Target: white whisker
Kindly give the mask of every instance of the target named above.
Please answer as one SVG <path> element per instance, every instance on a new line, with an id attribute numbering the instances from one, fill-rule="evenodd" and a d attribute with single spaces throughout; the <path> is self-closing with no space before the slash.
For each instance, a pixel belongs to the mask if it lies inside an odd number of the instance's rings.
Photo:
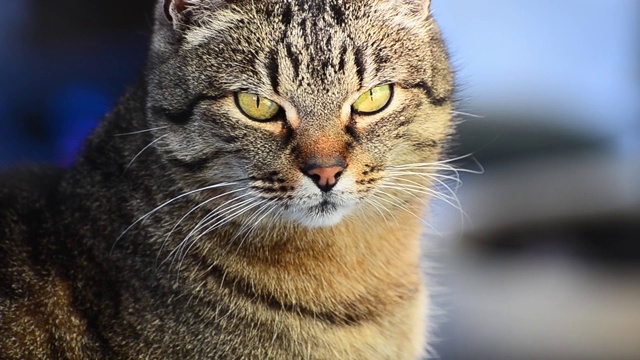
<path id="1" fill-rule="evenodd" d="M 133 135 L 150 132 L 165 129 L 169 127 L 167 126 L 162 126 L 164 127 L 159 127 L 143 130 L 136 131 L 127 133 L 115 134 L 114 136 L 116 137 Z"/>
<path id="2" fill-rule="evenodd" d="M 383 191 L 378 191 L 378 194 L 387 196 L 391 198 L 391 200 L 386 199 L 380 196 L 376 198 L 380 200 L 387 202 L 400 209 L 406 212 L 412 216 L 416 218 L 423 224 L 427 226 L 437 234 L 440 236 L 442 236 L 432 225 L 427 222 L 420 216 L 416 214 L 404 205 L 404 204 L 396 202 L 400 200 L 398 200 L 389 194 Z M 397 201 L 391 201 L 395 199 Z"/>
<path id="3" fill-rule="evenodd" d="M 135 155 L 127 165 L 125 168 L 124 172 L 126 172 L 128 169 L 133 163 L 142 153 L 148 149 L 154 144 L 159 141 L 163 138 L 169 135 L 166 134 L 164 135 L 163 135 L 154 140 L 146 146 L 139 152 Z"/>
<path id="4" fill-rule="evenodd" d="M 243 200 L 238 204 L 232 205 L 230 208 L 226 209 L 221 213 L 217 212 L 217 210 L 231 203 L 241 200 L 241 198 L 248 194 L 244 194 L 227 201 L 212 210 L 201 220 L 195 226 L 185 237 L 168 255 L 162 263 L 164 263 L 173 257 L 175 259 L 176 256 L 182 256 L 184 248 L 190 243 L 192 237 L 201 229 L 207 226 L 212 222 L 215 222 L 217 218 L 219 218 L 224 215 L 224 213 L 231 211 L 234 207 L 241 206 L 245 203 L 253 199 Z M 173 265 L 173 259 L 171 263 Z"/>
<path id="5" fill-rule="evenodd" d="M 147 213 L 142 216 L 133 223 L 123 231 L 121 235 L 116 239 L 111 250 L 112 252 L 116 245 L 123 236 L 132 228 L 136 225 L 150 216 L 164 207 L 175 201 L 190 195 L 200 192 L 220 187 L 234 185 L 239 182 L 225 182 L 227 183 L 222 183 L 208 186 L 187 192 L 173 198 L 163 203 Z"/>
<path id="6" fill-rule="evenodd" d="M 207 204 L 224 196 L 241 191 L 249 190 L 246 187 L 245 188 L 237 189 L 225 192 L 221 194 L 215 196 L 201 203 L 193 208 L 178 220 L 174 225 L 170 231 L 166 236 L 163 242 L 159 251 L 158 252 L 158 257 L 163 249 L 165 245 L 173 233 L 182 222 L 191 214 Z"/>
<path id="7" fill-rule="evenodd" d="M 261 221 L 271 213 L 275 207 L 273 207 L 274 201 L 269 200 L 265 200 L 265 202 L 255 214 L 250 218 L 249 223 L 258 216 L 257 215 L 261 217 L 255 221 L 248 230 L 245 235 L 240 242 L 241 243 L 237 246 L 236 255 L 246 240 L 254 234 L 258 227 Z M 261 216 L 260 216 L 265 209 L 268 210 Z M 241 234 L 242 229 L 237 234 Z M 236 238 L 234 237 L 230 243 Z"/>
<path id="8" fill-rule="evenodd" d="M 393 184 L 389 183 L 384 185 L 380 185 L 380 188 L 385 188 L 398 190 L 413 195 L 417 193 L 434 197 L 445 202 L 456 209 L 462 211 L 461 207 L 454 202 L 455 200 L 441 193 L 435 191 L 431 189 L 422 187 L 417 187 L 412 185 L 402 184 Z"/>
<path id="9" fill-rule="evenodd" d="M 466 116 L 472 118 L 483 119 L 487 116 L 475 114 L 466 112 L 456 111 L 450 111 L 450 114 L 455 115 Z"/>
<path id="10" fill-rule="evenodd" d="M 420 177 L 429 181 L 436 178 L 441 179 L 448 180 L 456 183 L 456 187 L 462 186 L 462 181 L 456 176 L 450 176 L 442 174 L 430 172 L 401 171 L 388 171 L 387 175 L 392 178 L 403 176 L 415 176 Z"/>
<path id="11" fill-rule="evenodd" d="M 465 155 L 449 159 L 442 160 L 434 162 L 418 163 L 413 163 L 398 165 L 389 166 L 385 169 L 391 170 L 413 168 L 411 169 L 423 168 L 443 170 L 449 171 L 462 172 L 476 174 L 484 174 L 484 169 L 480 163 L 473 157 L 473 153 Z M 471 169 L 455 167 L 450 164 L 462 160 L 466 159 L 470 159 L 478 166 L 479 170 L 475 170 Z"/>
<path id="12" fill-rule="evenodd" d="M 201 229 L 208 226 L 228 214 L 236 210 L 237 208 L 242 206 L 253 201 L 253 198 L 245 199 L 235 204 L 229 206 L 222 211 L 218 211 L 218 210 L 247 196 L 251 195 L 251 193 L 246 193 L 238 196 L 225 202 L 217 207 L 211 211 L 201 220 L 196 225 L 185 238 L 186 240 L 193 236 L 197 232 Z"/>
<path id="13" fill-rule="evenodd" d="M 252 198 L 242 200 L 241 198 L 252 194 L 248 193 L 235 198 L 231 199 L 220 205 L 211 211 L 201 220 L 196 225 L 182 241 L 169 255 L 169 257 L 178 252 L 180 257 L 183 256 L 185 248 L 190 244 L 198 240 L 208 232 L 218 225 L 226 224 L 225 217 L 228 216 L 227 220 L 232 219 L 239 215 L 247 204 L 250 204 L 256 200 Z M 208 229 L 199 234 L 198 233 L 204 228 Z M 197 238 L 193 239 L 196 234 Z M 224 209 L 221 211 L 218 209 Z"/>
<path id="14" fill-rule="evenodd" d="M 257 222 L 252 223 L 255 219 L 259 217 L 265 209 L 269 209 L 269 206 L 273 204 L 274 202 L 270 200 L 265 200 L 262 205 L 253 215 L 248 218 L 243 220 L 243 226 L 238 230 L 236 235 L 231 239 L 231 243 L 233 241 L 241 234 L 246 230 L 253 229 L 262 219 L 261 217 Z"/>
<path id="15" fill-rule="evenodd" d="M 233 213 L 227 218 L 217 222 L 205 230 L 194 239 L 188 239 L 179 247 L 184 247 L 180 255 L 181 259 L 177 267 L 178 271 L 182 268 L 182 264 L 185 258 L 189 252 L 198 241 L 203 237 L 209 233 L 232 221 L 241 215 L 245 213 L 255 207 L 263 203 L 263 201 L 255 201 L 255 199 L 248 199 L 256 202 L 250 204 L 244 208 L 240 209 Z"/>
<path id="16" fill-rule="evenodd" d="M 387 225 L 389 225 L 389 224 L 381 209 L 382 209 L 388 212 L 392 217 L 396 223 L 397 225 L 398 223 L 396 218 L 394 217 L 392 212 L 381 204 L 376 200 L 376 196 L 372 194 L 370 197 L 365 198 L 365 202 L 371 205 L 381 216 Z"/>

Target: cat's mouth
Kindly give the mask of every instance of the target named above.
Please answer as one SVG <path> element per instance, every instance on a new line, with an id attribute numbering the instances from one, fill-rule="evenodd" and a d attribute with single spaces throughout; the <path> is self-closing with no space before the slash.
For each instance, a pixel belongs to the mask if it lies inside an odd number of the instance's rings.
<path id="1" fill-rule="evenodd" d="M 336 211 L 337 209 L 337 205 L 331 201 L 327 199 L 323 199 L 320 203 L 321 204 L 316 205 L 315 207 L 319 209 L 319 211 L 324 212 Z"/>
<path id="2" fill-rule="evenodd" d="M 286 217 L 304 226 L 312 228 L 324 227 L 328 227 L 336 225 L 347 215 L 352 211 L 353 205 L 343 203 L 328 197 L 323 197 L 320 201 L 314 204 L 309 204 L 293 206 L 289 206 L 286 208 L 284 213 Z"/>

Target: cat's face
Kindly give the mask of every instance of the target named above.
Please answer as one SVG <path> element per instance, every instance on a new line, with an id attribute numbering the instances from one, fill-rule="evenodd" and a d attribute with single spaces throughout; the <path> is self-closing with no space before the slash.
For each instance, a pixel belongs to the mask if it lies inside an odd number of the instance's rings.
<path id="1" fill-rule="evenodd" d="M 437 161 L 442 144 L 450 132 L 452 77 L 445 51 L 436 25 L 428 15 L 428 2 L 421 0 L 316 0 L 267 1 L 176 0 L 160 2 L 150 65 L 148 113 L 152 126 L 166 127 L 155 145 L 188 190 L 224 182 L 235 183 L 228 188 L 238 190 L 230 195 L 239 203 L 253 198 L 256 209 L 276 209 L 269 213 L 312 227 L 334 225 L 360 207 L 392 206 L 383 202 L 408 200 L 416 196 L 415 192 L 394 191 L 394 200 L 386 200 L 384 188 L 392 192 L 393 176 L 402 166 Z M 424 177 L 417 177 L 414 182 L 423 182 Z"/>

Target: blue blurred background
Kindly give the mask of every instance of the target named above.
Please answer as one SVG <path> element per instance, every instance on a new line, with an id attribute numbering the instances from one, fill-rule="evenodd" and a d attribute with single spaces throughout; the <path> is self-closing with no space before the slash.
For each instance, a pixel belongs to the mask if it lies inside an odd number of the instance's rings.
<path id="1" fill-rule="evenodd" d="M 461 168 L 486 169 L 482 175 L 461 173 L 465 185 L 456 191 L 466 215 L 446 204 L 436 203 L 429 222 L 434 228 L 425 244 L 434 291 L 436 304 L 444 315 L 434 316 L 439 324 L 435 349 L 442 359 L 640 359 L 640 4 L 634 0 L 589 1 L 433 0 L 433 9 L 447 39 L 458 74 L 460 126 L 452 156 L 474 155 L 455 163 Z M 6 0 L 0 15 L 0 169 L 31 162 L 51 162 L 66 166 L 72 163 L 82 141 L 123 92 L 141 75 L 150 28 L 152 0 L 130 2 L 63 0 Z"/>
<path id="2" fill-rule="evenodd" d="M 28 0 L 4 1 L 0 20 L 0 169 L 17 163 L 46 161 L 66 165 L 72 162 L 81 142 L 126 89 L 139 75 L 144 63 L 149 32 L 152 22 L 150 9 L 154 1 L 135 1 L 124 4 L 106 1 L 54 0 L 44 1 Z"/>

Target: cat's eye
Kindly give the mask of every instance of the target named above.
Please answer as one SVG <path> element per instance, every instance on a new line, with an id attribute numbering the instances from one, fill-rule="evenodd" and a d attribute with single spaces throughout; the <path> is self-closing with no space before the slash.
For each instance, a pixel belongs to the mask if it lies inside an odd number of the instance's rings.
<path id="1" fill-rule="evenodd" d="M 280 110 L 280 106 L 272 100 L 255 94 L 244 92 L 238 92 L 236 95 L 236 104 L 243 114 L 252 120 L 262 122 L 272 121 L 278 114 Z"/>
<path id="2" fill-rule="evenodd" d="M 375 87 L 362 94 L 352 105 L 354 111 L 360 114 L 371 115 L 383 110 L 391 101 L 393 93 L 393 88 L 391 84 L 386 84 Z"/>

